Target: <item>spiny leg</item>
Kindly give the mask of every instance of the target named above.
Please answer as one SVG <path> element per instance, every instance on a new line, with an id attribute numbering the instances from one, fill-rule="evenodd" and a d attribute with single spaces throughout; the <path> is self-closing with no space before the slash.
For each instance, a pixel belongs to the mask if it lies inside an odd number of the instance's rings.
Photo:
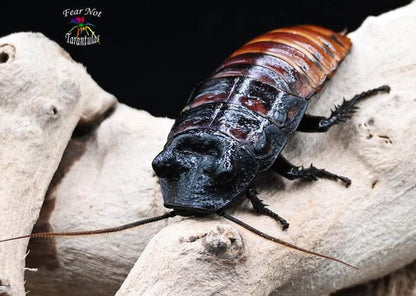
<path id="1" fill-rule="evenodd" d="M 354 96 L 351 100 L 346 100 L 344 99 L 342 104 L 335 106 L 335 110 L 331 110 L 331 114 L 329 118 L 321 116 L 305 115 L 299 125 L 297 130 L 303 132 L 325 132 L 332 126 L 340 122 L 344 122 L 351 117 L 352 114 L 355 113 L 358 108 L 355 104 L 359 101 L 374 95 L 380 92 L 390 92 L 390 87 L 386 85 L 382 86 L 366 91 Z"/>
<path id="2" fill-rule="evenodd" d="M 279 156 L 271 168 L 278 173 L 284 177 L 291 180 L 298 179 L 300 178 L 307 181 L 315 181 L 319 178 L 324 178 L 337 181 L 338 180 L 342 181 L 347 187 L 351 184 L 351 181 L 348 177 L 340 176 L 325 170 L 326 169 L 319 169 L 315 167 L 311 164 L 309 168 L 304 168 L 303 166 L 299 167 L 294 165 L 281 155 Z"/>
<path id="3" fill-rule="evenodd" d="M 246 193 L 247 198 L 250 200 L 256 213 L 266 215 L 272 218 L 282 224 L 282 229 L 285 230 L 289 227 L 289 223 L 283 218 L 276 213 L 267 208 L 263 201 L 258 198 L 256 190 L 254 188 L 250 188 Z"/>

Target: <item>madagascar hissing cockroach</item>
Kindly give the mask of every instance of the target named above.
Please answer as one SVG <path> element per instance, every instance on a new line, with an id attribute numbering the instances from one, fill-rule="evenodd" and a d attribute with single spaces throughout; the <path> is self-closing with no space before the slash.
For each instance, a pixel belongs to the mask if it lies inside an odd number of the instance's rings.
<path id="1" fill-rule="evenodd" d="M 163 150 L 155 158 L 151 164 L 160 181 L 165 207 L 174 209 L 163 215 L 108 229 L 61 233 L 36 233 L 2 241 L 28 237 L 40 237 L 82 235 L 113 232 L 179 215 L 184 216 L 200 216 L 215 213 L 267 239 L 297 250 L 336 261 L 349 266 L 353 266 L 338 259 L 301 248 L 268 235 L 225 213 L 230 206 L 241 203 L 244 197 L 250 200 L 256 213 L 267 215 L 281 223 L 284 230 L 288 228 L 288 222 L 263 204 L 253 186 L 254 179 L 261 172 L 270 169 L 289 179 L 301 179 L 310 181 L 325 178 L 341 182 L 348 187 L 352 182 L 347 178 L 313 166 L 303 168 L 292 164 L 280 154 L 294 131 L 307 132 L 325 132 L 332 126 L 349 118 L 358 109 L 355 105 L 358 101 L 380 92 L 389 92 L 390 88 L 386 85 L 364 92 L 334 108 L 329 117 L 305 115 L 309 99 L 322 88 L 325 81 L 332 75 L 351 48 L 352 43 L 346 35 L 313 25 L 301 25 L 271 31 L 253 39 L 231 55 L 205 80 L 198 84 L 191 94 L 187 104 L 172 127 Z"/>

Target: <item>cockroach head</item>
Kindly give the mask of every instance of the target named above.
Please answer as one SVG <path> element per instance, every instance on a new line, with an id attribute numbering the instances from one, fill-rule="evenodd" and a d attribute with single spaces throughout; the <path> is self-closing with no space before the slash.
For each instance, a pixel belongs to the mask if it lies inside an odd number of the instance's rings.
<path id="1" fill-rule="evenodd" d="M 207 214 L 223 208 L 237 200 L 248 188 L 257 174 L 258 165 L 252 153 L 233 139 L 222 134 L 206 130 L 193 130 L 178 135 L 169 142 L 164 149 L 152 162 L 152 166 L 160 180 L 165 207 L 172 208 L 178 213 L 184 215 L 190 215 Z"/>

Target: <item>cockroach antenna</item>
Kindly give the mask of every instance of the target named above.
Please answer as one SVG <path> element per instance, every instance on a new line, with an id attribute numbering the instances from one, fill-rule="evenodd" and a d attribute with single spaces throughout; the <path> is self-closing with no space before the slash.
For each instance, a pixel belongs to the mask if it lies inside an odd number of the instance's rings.
<path id="1" fill-rule="evenodd" d="M 229 215 L 222 211 L 218 211 L 217 214 L 237 224 L 253 233 L 254 233 L 266 239 L 271 241 L 289 248 L 293 249 L 309 254 L 316 256 L 334 261 L 355 269 L 359 269 L 358 268 L 348 263 L 337 258 L 318 253 L 302 248 L 284 241 L 277 238 L 269 235 L 253 227 L 238 219 L 234 217 Z"/>
<path id="2" fill-rule="evenodd" d="M 83 236 L 105 234 L 117 232 L 133 228 L 142 225 L 151 223 L 169 218 L 179 214 L 174 210 L 159 216 L 152 217 L 115 227 L 94 230 L 90 230 L 67 232 L 42 232 L 29 234 L 1 240 L 0 243 L 27 238 L 40 238 L 63 237 Z M 254 233 L 266 239 L 289 248 L 294 249 L 309 254 L 334 261 L 355 269 L 359 269 L 358 268 L 339 259 L 311 251 L 302 248 L 269 235 L 257 229 L 234 217 L 227 214 L 223 211 L 217 211 L 217 214 L 237 224 L 253 233 Z"/>
<path id="3" fill-rule="evenodd" d="M 26 238 L 43 238 L 73 236 L 82 236 L 102 234 L 112 233 L 121 231 L 136 227 L 142 225 L 166 219 L 177 215 L 176 211 L 172 211 L 162 215 L 149 218 L 130 223 L 115 227 L 101 229 L 95 230 L 91 230 L 68 232 L 46 232 L 34 233 L 6 239 L 0 240 L 0 243 L 10 241 Z"/>

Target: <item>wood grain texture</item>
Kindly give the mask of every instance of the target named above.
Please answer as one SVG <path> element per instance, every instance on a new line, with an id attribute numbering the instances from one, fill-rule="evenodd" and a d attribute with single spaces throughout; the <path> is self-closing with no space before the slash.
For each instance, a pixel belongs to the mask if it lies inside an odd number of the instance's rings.
<path id="1" fill-rule="evenodd" d="M 415 120 L 414 79 L 416 72 L 415 40 L 394 32 L 415 32 L 416 3 L 375 18 L 369 18 L 358 31 L 350 34 L 355 46 L 324 91 L 311 101 L 313 114 L 328 114 L 332 105 L 363 90 L 389 83 L 393 92 L 361 103 L 359 111 L 347 125 L 336 127 L 326 135 L 297 135 L 289 145 L 285 155 L 295 163 L 308 165 L 312 160 L 315 165 L 349 176 L 353 182 L 349 190 L 326 179 L 312 184 L 286 181 L 270 173 L 257 179 L 262 199 L 291 222 L 290 231 L 282 232 L 276 223 L 267 218 L 254 215 L 246 203 L 236 210 L 234 215 L 261 229 L 298 245 L 341 258 L 360 267 L 359 273 L 337 264 L 289 250 L 263 240 L 217 217 L 195 219 L 177 218 L 117 234 L 105 236 L 53 240 L 51 252 L 35 252 L 35 248 L 46 249 L 44 244 L 33 245 L 31 261 L 40 265 L 30 265 L 26 275 L 27 287 L 33 295 L 113 295 L 135 264 L 117 295 L 183 295 L 184 291 L 190 295 L 324 295 L 348 286 L 370 281 L 393 272 L 415 259 L 415 186 L 414 182 Z M 158 118 L 119 104 L 116 111 L 85 139 L 73 139 L 65 154 L 75 158 L 58 183 L 48 195 L 55 200 L 45 204 L 44 226 L 57 231 L 99 228 L 121 224 L 164 212 L 159 184 L 151 169 L 151 160 L 161 150 L 173 120 Z M 54 172 L 45 162 L 58 142 L 47 140 L 49 149 L 29 164 L 23 153 L 21 164 L 26 170 L 44 165 L 50 177 Z M 32 190 L 37 199 L 42 198 L 49 180 L 43 175 L 47 181 Z M 13 184 L 32 184 L 34 175 L 28 174 Z M 0 253 L 9 248 L 8 256 L 21 248 L 2 246 Z M 26 233 L 27 226 L 18 225 L 13 232 Z M 19 205 L 12 204 L 8 213 L 20 211 Z M 0 285 L 6 290 L 8 283 L 3 276 Z M 2 275 L 12 266 L 1 265 Z M 392 296 L 403 296 L 390 289 Z M 64 134 L 58 130 L 55 140 Z M 48 72 L 37 69 L 36 75 Z M 90 90 L 91 97 L 98 92 Z M 101 105 L 92 103 L 91 108 Z"/>

